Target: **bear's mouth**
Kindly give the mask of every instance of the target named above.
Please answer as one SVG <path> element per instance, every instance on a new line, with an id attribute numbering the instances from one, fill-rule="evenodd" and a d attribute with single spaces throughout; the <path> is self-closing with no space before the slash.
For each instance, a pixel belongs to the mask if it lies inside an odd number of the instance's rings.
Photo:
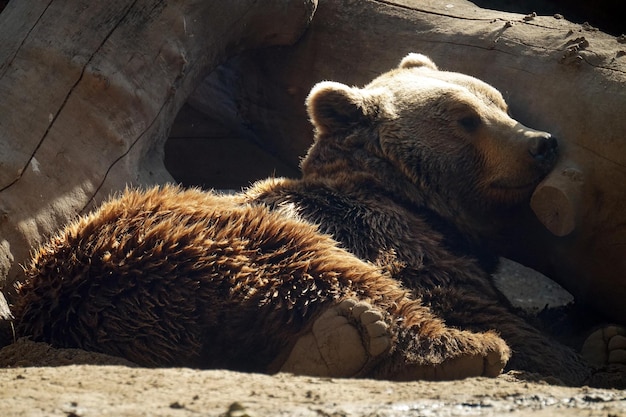
<path id="1" fill-rule="evenodd" d="M 539 176 L 531 181 L 520 183 L 522 182 L 515 182 L 505 179 L 498 180 L 491 183 L 489 188 L 490 188 L 492 196 L 504 204 L 518 204 L 530 198 L 533 192 L 539 183 L 543 178 L 543 176 Z"/>
<path id="2" fill-rule="evenodd" d="M 550 170 L 545 170 L 537 171 L 533 173 L 528 172 L 526 176 L 503 176 L 499 178 L 495 178 L 490 184 L 490 188 L 498 191 L 509 192 L 516 192 L 521 193 L 534 191 L 537 186 L 546 176 Z"/>

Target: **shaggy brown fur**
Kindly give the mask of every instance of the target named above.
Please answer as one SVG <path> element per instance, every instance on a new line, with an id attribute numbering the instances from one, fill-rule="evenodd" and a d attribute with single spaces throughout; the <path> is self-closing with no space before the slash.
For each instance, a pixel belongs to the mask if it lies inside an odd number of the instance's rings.
<path id="1" fill-rule="evenodd" d="M 426 377 L 439 378 L 497 374 L 508 358 L 508 347 L 490 331 L 495 329 L 513 350 L 510 367 L 559 377 L 566 383 L 582 383 L 590 371 L 585 363 L 569 349 L 555 343 L 512 312 L 506 300 L 493 286 L 489 274 L 497 262 L 488 239 L 497 233 L 494 220 L 508 217 L 528 201 L 533 188 L 554 165 L 557 142 L 546 133 L 526 128 L 508 116 L 501 93 L 472 77 L 441 71 L 425 56 L 410 54 L 394 71 L 384 74 L 362 89 L 325 81 L 314 88 L 307 102 L 317 139 L 303 162 L 302 180 L 271 179 L 255 185 L 242 195 L 227 197 L 166 187 L 142 193 L 129 191 L 68 228 L 39 251 L 27 273 L 15 310 L 20 333 L 58 345 L 77 347 L 115 354 L 145 365 L 186 365 L 267 371 L 303 341 L 327 311 L 346 299 L 366 300 L 389 328 L 390 350 L 365 363 L 358 374 L 397 379 Z"/>

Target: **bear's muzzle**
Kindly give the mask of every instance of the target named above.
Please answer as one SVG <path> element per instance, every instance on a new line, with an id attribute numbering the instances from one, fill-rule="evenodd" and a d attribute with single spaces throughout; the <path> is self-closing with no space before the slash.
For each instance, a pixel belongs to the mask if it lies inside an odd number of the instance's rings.
<path id="1" fill-rule="evenodd" d="M 548 133 L 541 136 L 533 137 L 530 142 L 528 151 L 537 163 L 546 168 L 551 169 L 556 161 L 558 153 L 558 143 L 557 139 Z"/>

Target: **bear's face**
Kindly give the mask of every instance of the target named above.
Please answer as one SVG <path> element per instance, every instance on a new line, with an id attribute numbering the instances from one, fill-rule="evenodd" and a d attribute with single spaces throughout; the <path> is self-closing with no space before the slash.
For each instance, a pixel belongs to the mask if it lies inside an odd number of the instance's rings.
<path id="1" fill-rule="evenodd" d="M 325 165 L 340 166 L 331 158 L 351 160 L 344 167 L 353 170 L 369 170 L 373 176 L 384 176 L 387 183 L 405 182 L 391 186 L 409 193 L 413 190 L 423 204 L 435 198 L 445 205 L 460 206 L 481 210 L 514 205 L 528 200 L 536 185 L 553 168 L 557 153 L 557 142 L 550 134 L 525 127 L 507 114 L 507 106 L 501 94 L 488 84 L 467 75 L 441 71 L 426 56 L 411 54 L 403 59 L 398 68 L 382 75 L 362 89 L 331 82 L 323 82 L 314 87 L 307 101 L 309 114 L 316 129 L 316 142 L 303 164 L 304 175 Z"/>

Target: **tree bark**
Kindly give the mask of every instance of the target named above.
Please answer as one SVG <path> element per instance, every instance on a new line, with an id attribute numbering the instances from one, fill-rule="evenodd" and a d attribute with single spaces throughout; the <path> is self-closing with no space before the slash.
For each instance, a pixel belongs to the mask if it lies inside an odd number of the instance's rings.
<path id="1" fill-rule="evenodd" d="M 442 69 L 467 73 L 494 85 L 504 94 L 516 119 L 529 126 L 550 132 L 559 138 L 562 154 L 560 165 L 534 197 L 537 216 L 529 209 L 523 218 L 512 219 L 508 236 L 501 244 L 505 254 L 550 276 L 571 292 L 580 303 L 588 304 L 615 321 L 626 323 L 626 184 L 626 46 L 624 37 L 609 36 L 587 25 L 573 24 L 557 16 L 527 16 L 481 9 L 463 0 L 435 1 L 394 0 L 320 0 L 316 16 L 304 37 L 294 48 L 249 53 L 232 60 L 209 77 L 190 99 L 190 103 L 208 115 L 218 115 L 223 120 L 229 120 L 234 129 L 260 143 L 294 168 L 313 138 L 302 103 L 313 84 L 324 79 L 362 86 L 377 75 L 394 67 L 407 52 L 421 52 L 431 57 Z M 207 100 L 220 93 L 220 101 Z M 537 217 L 551 228 L 552 232 L 541 224 Z"/>
<path id="2" fill-rule="evenodd" d="M 316 6 L 316 0 L 272 0 L 266 1 L 246 0 L 227 2 L 207 1 L 112 0 L 107 2 L 36 0 L 26 2 L 12 1 L 0 15 L 0 143 L 0 288 L 4 282 L 7 291 L 20 272 L 19 264 L 27 261 L 29 250 L 44 237 L 109 194 L 126 186 L 162 183 L 172 179 L 163 165 L 163 147 L 173 120 L 181 106 L 203 77 L 227 58 L 250 48 L 290 44 L 296 41 L 309 23 Z"/>

